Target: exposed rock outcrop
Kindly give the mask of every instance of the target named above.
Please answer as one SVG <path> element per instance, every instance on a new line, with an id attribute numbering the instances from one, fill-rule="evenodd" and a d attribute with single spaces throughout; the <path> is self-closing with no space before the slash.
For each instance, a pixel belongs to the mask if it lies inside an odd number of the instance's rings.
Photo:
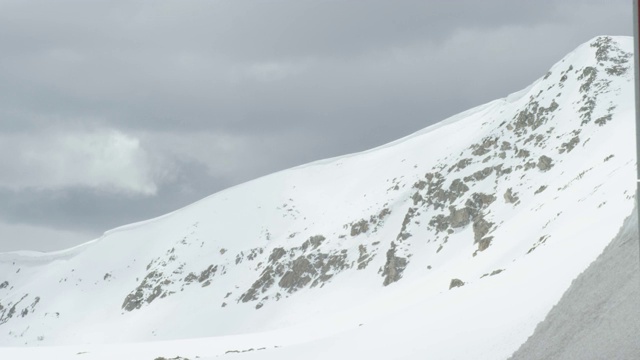
<path id="1" fill-rule="evenodd" d="M 407 265 L 407 259 L 405 258 L 396 256 L 396 246 L 394 242 L 392 242 L 390 247 L 386 254 L 386 262 L 384 266 L 382 274 L 384 278 L 383 285 L 386 286 L 397 281 L 401 279 L 403 272 Z"/>

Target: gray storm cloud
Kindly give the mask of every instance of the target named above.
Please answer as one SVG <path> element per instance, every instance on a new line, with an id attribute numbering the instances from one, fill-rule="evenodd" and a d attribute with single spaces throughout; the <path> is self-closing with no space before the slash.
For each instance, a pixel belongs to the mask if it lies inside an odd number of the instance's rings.
<path id="1" fill-rule="evenodd" d="M 4 170 L 0 175 L 0 247 L 17 241 L 11 232 L 18 231 L 25 245 L 35 249 L 49 238 L 65 238 L 70 232 L 97 235 L 111 227 L 161 214 L 240 182 L 309 161 L 368 149 L 409 134 L 463 110 L 528 86 L 566 53 L 597 34 L 631 35 L 630 2 L 625 0 L 461 1 L 252 0 L 240 1 L 38 1 L 0 1 L 0 165 Z M 41 236 L 47 231 L 60 231 L 60 236 Z M 28 227 L 35 229 L 30 241 Z"/>

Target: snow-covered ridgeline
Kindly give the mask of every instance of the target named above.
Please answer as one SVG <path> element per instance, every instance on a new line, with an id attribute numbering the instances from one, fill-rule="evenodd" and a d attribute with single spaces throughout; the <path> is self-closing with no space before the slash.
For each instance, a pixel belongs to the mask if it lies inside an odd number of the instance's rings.
<path id="1" fill-rule="evenodd" d="M 105 344 L 164 340 L 162 344 L 107 345 L 112 349 L 162 355 L 161 349 L 182 349 L 181 356 L 221 356 L 227 351 L 266 347 L 263 351 L 237 355 L 282 358 L 337 356 L 412 358 L 421 353 L 440 359 L 480 358 L 493 359 L 508 357 L 526 339 L 575 278 L 608 244 L 633 206 L 635 160 L 633 129 L 632 39 L 601 36 L 577 48 L 527 89 L 455 116 L 395 142 L 365 152 L 319 161 L 266 176 L 221 192 L 162 217 L 112 230 L 89 244 L 55 254 L 0 253 L 0 345 L 94 344 L 87 356 L 105 355 Z M 43 350 L 31 349 L 1 350 L 26 354 Z M 175 340 L 202 337 L 207 340 Z"/>

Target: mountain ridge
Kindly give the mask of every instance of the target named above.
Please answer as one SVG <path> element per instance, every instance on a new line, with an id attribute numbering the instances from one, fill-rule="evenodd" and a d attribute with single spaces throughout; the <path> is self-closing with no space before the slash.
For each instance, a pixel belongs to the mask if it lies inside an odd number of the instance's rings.
<path id="1" fill-rule="evenodd" d="M 407 343 L 417 336 L 401 331 L 406 340 L 388 339 L 409 348 L 401 351 L 394 347 L 393 358 L 412 358 L 411 346 L 428 349 L 437 358 L 506 358 L 524 341 L 573 280 L 606 247 L 633 206 L 635 153 L 633 139 L 623 138 L 633 122 L 632 70 L 630 70 L 632 40 L 624 37 L 596 37 L 555 64 L 545 76 L 522 91 L 471 109 L 401 139 L 364 152 L 303 164 L 227 189 L 164 216 L 110 230 L 97 240 L 53 254 L 0 253 L 0 346 L 105 344 L 207 337 L 220 346 L 230 335 L 242 343 L 261 342 L 249 333 L 265 335 L 283 348 L 266 350 L 271 356 L 303 356 L 296 351 L 313 349 L 317 354 L 355 350 L 334 335 L 346 331 L 348 339 L 361 343 L 367 334 L 375 339 L 385 327 L 379 319 L 396 324 L 396 328 L 416 329 L 407 315 L 436 322 L 422 330 L 432 338 L 422 344 Z M 446 350 L 455 338 L 475 350 L 462 353 Z M 315 345 L 334 339 L 337 345 L 322 352 Z M 373 345 L 372 358 L 388 352 Z M 526 301 L 536 295 L 537 304 Z M 496 324 L 479 334 L 492 321 Z M 487 313 L 477 313 L 475 305 Z"/>

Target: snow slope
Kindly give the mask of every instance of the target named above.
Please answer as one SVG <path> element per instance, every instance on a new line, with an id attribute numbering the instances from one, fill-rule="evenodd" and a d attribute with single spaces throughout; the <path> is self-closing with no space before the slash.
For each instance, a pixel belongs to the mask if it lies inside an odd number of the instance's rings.
<path id="1" fill-rule="evenodd" d="M 366 152 L 320 161 L 276 173 L 223 191 L 165 216 L 115 229 L 85 245 L 57 253 L 0 253 L 0 358 L 27 359 L 43 357 L 97 359 L 148 359 L 179 356 L 191 358 L 292 358 L 497 359 L 509 357 L 532 333 L 573 281 L 608 245 L 633 207 L 635 164 L 632 38 L 600 36 L 575 49 L 528 89 L 470 110 L 397 141 Z"/>
<path id="2" fill-rule="evenodd" d="M 534 335 L 512 356 L 512 360 L 539 359 L 556 360 L 554 359 L 577 359 L 581 360 L 598 359 L 634 359 L 640 356 L 640 342 L 638 338 L 640 331 L 640 272 L 638 224 L 637 207 L 626 220 L 619 233 L 592 265 L 575 280 L 559 302 L 536 328 Z"/>

